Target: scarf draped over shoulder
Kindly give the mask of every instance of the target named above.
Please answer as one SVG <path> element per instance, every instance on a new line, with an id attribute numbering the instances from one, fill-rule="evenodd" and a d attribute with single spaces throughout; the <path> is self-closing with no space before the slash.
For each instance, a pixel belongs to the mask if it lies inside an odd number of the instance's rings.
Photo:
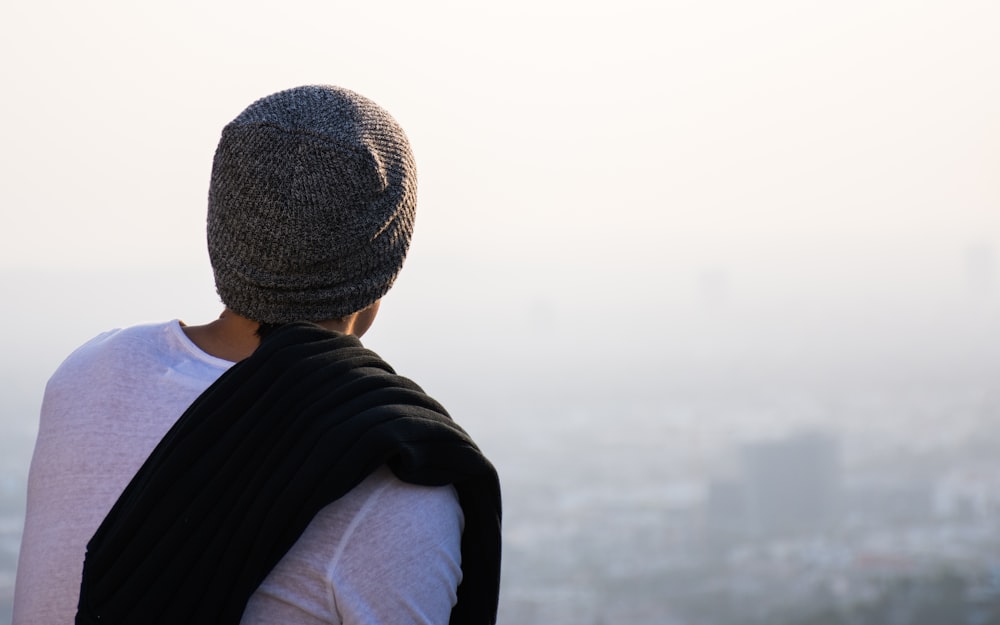
<path id="1" fill-rule="evenodd" d="M 451 625 L 488 625 L 495 622 L 499 587 L 501 502 L 497 473 L 468 435 L 412 381 L 402 377 L 353 336 L 329 332 L 313 324 L 295 323 L 274 330 L 250 358 L 231 367 L 187 409 L 140 468 L 88 544 L 76 621 L 78 625 L 154 624 L 237 625 L 249 598 L 322 507 L 341 497 L 384 463 L 403 481 L 430 486 L 454 484 L 466 519 L 461 544 L 463 577 L 450 621 Z"/>

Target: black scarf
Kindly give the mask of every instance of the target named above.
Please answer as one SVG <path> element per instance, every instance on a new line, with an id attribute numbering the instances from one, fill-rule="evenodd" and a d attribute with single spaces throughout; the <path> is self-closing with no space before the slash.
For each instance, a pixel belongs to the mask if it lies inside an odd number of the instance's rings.
<path id="1" fill-rule="evenodd" d="M 78 625 L 152 624 L 237 625 L 250 596 L 322 507 L 342 496 L 384 463 L 403 481 L 425 485 L 454 484 L 466 519 L 461 545 L 463 577 L 450 621 L 451 625 L 485 625 L 495 623 L 500 571 L 500 492 L 496 472 L 465 432 L 450 419 L 444 409 L 412 382 L 400 376 L 352 336 L 329 332 L 312 324 L 296 323 L 274 330 L 251 357 L 233 366 L 200 396 L 168 432 L 132 480 L 88 544 L 76 621 Z"/>

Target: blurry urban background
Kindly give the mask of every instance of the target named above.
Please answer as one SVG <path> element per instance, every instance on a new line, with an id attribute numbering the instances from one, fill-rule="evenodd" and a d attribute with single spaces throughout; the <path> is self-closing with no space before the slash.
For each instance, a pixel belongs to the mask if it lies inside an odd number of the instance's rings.
<path id="1" fill-rule="evenodd" d="M 1000 623 L 1000 121 L 1000 5 L 972 0 L 912 2 L 565 1 L 336 3 L 180 2 L 163 7 L 114 1 L 95 6 L 41 0 L 0 6 L 0 115 L 0 488 L 0 625 L 9 620 L 27 471 L 45 379 L 74 347 L 107 328 L 175 317 L 201 324 L 219 313 L 204 245 L 204 212 L 210 162 L 220 128 L 255 98 L 299 83 L 336 82 L 368 95 L 393 112 L 410 135 L 420 170 L 420 201 L 412 252 L 366 343 L 440 399 L 494 460 L 504 481 L 505 553 L 500 623 L 536 625 L 860 625 Z"/>

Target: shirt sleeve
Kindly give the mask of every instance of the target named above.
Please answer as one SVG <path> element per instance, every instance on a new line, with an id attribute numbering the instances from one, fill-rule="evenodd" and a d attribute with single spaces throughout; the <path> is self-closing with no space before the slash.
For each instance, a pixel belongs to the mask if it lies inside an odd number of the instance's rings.
<path id="1" fill-rule="evenodd" d="M 391 476 L 366 502 L 343 537 L 328 574 L 332 602 L 344 625 L 446 625 L 457 598 L 456 592 L 462 576 L 460 548 L 463 518 L 454 487 L 429 487 L 406 484 Z"/>
<path id="2" fill-rule="evenodd" d="M 457 588 L 461 580 L 461 537 L 464 519 L 454 487 L 425 487 L 402 482 L 383 466 L 343 497 L 323 508 L 250 599 L 241 625 L 329 625 L 446 625 L 457 598 Z"/>

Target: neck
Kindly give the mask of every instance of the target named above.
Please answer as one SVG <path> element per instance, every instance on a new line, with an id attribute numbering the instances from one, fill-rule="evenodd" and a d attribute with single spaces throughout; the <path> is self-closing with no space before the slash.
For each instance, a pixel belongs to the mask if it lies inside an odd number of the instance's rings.
<path id="1" fill-rule="evenodd" d="M 257 323 L 239 315 L 226 308 L 217 319 L 207 324 L 183 327 L 184 332 L 191 341 L 203 351 L 213 356 L 233 362 L 237 362 L 244 359 L 253 353 L 259 345 L 260 340 L 256 333 L 258 327 Z"/>
<path id="2" fill-rule="evenodd" d="M 260 338 L 257 334 L 258 323 L 225 308 L 217 319 L 207 324 L 192 326 L 183 325 L 183 330 L 189 339 L 203 351 L 213 356 L 233 362 L 238 362 L 250 356 L 260 344 Z M 332 331 L 360 336 L 367 330 L 375 311 L 368 313 L 364 311 L 339 319 L 316 322 L 320 326 Z M 377 308 L 377 303 L 365 311 Z"/>

